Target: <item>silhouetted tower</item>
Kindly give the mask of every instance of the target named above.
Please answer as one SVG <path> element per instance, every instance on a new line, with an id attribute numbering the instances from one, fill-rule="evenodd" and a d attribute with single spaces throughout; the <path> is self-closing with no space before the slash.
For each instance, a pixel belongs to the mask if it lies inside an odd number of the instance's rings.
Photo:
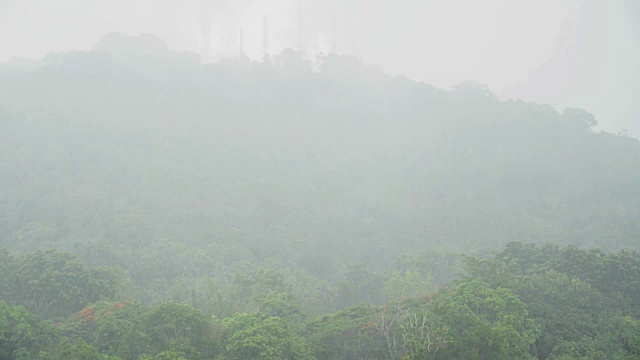
<path id="1" fill-rule="evenodd" d="M 332 30 L 331 49 L 331 53 L 336 53 L 336 46 L 337 39 L 336 30 L 336 1 L 334 0 L 332 2 Z"/>
<path id="2" fill-rule="evenodd" d="M 209 8 L 208 4 L 206 0 L 202 0 L 201 5 L 201 13 L 202 17 L 201 22 L 201 54 L 205 62 L 210 60 L 212 57 L 212 50 L 211 17 L 209 13 Z"/>
<path id="3" fill-rule="evenodd" d="M 244 36 L 243 29 L 240 29 L 239 34 L 239 55 L 242 56 L 244 55 Z"/>
<path id="4" fill-rule="evenodd" d="M 299 0 L 298 5 L 298 52 L 302 55 L 304 51 L 303 46 L 303 35 L 302 33 L 303 29 L 302 20 L 303 22 L 302 7 L 302 0 Z"/>
<path id="5" fill-rule="evenodd" d="M 264 14 L 264 18 L 263 41 L 263 62 L 266 63 L 270 62 L 269 40 L 268 25 L 268 16 Z"/>

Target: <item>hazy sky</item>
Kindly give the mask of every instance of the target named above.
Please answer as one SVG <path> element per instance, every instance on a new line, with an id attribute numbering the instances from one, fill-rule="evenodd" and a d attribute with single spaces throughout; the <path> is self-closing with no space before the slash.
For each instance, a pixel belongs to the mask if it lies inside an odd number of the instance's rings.
<path id="1" fill-rule="evenodd" d="M 391 75 L 405 74 L 411 78 L 445 88 L 467 80 L 474 80 L 488 85 L 498 93 L 519 83 L 524 83 L 562 51 L 558 46 L 570 40 L 580 28 L 575 18 L 584 12 L 585 3 L 613 9 L 602 15 L 605 20 L 596 22 L 603 30 L 618 23 L 616 31 L 607 32 L 605 36 L 627 35 L 622 46 L 640 42 L 635 31 L 628 32 L 634 17 L 626 14 L 639 9 L 631 5 L 634 0 L 302 0 L 302 38 L 305 51 L 311 56 L 320 51 L 327 54 L 331 49 L 335 32 L 335 45 L 338 53 L 358 55 L 366 62 L 378 64 Z M 276 53 L 286 47 L 298 47 L 298 0 L 189 0 L 177 1 L 143 0 L 0 0 L 0 62 L 16 56 L 39 59 L 49 52 L 71 49 L 89 49 L 102 35 L 114 31 L 129 35 L 144 33 L 154 34 L 166 41 L 171 49 L 202 52 L 202 29 L 206 18 L 210 18 L 213 55 L 214 59 L 239 53 L 241 30 L 243 35 L 244 50 L 251 58 L 260 59 L 262 50 L 263 14 L 268 14 L 271 52 Z M 613 121 L 611 132 L 623 126 L 640 135 L 639 119 Z M 556 106 L 567 106 L 561 99 L 547 99 L 530 92 L 532 100 L 549 102 Z M 625 66 L 635 69 L 633 56 Z M 605 64 L 614 69 L 616 64 Z M 632 75 L 627 81 L 636 81 Z"/>
<path id="2" fill-rule="evenodd" d="M 525 78 L 529 72 L 550 56 L 570 7 L 576 0 L 490 0 L 480 1 L 458 0 L 336 0 L 334 5 L 331 0 L 302 0 L 304 44 L 308 53 L 330 52 L 333 35 L 333 15 L 335 11 L 336 47 L 338 52 L 358 55 L 368 62 L 376 63 L 392 74 L 401 73 L 445 88 L 470 78 L 485 83 L 498 90 Z M 163 38 L 172 49 L 200 50 L 200 32 L 205 8 L 211 14 L 213 50 L 223 56 L 239 50 L 239 31 L 243 29 L 245 52 L 257 59 L 261 56 L 262 14 L 269 14 L 272 49 L 275 53 L 285 47 L 298 47 L 298 0 L 243 1 L 219 0 L 206 1 L 110 0 L 4 0 L 0 28 L 0 59 L 4 60 L 16 56 L 40 58 L 49 52 L 72 48 L 87 49 L 103 34 L 114 31 L 130 34 L 151 33 Z"/>

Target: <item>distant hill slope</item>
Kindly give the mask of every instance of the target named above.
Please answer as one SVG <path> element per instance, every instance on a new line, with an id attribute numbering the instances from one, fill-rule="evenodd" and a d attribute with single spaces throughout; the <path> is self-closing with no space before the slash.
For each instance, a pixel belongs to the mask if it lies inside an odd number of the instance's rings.
<path id="1" fill-rule="evenodd" d="M 195 246 L 205 244 L 241 244 L 254 252 L 277 256 L 305 256 L 309 254 L 387 262 L 400 253 L 442 245 L 456 249 L 494 247 L 511 241 L 544 242 L 613 248 L 637 247 L 640 236 L 640 146 L 636 139 L 591 131 L 596 120 L 585 110 L 568 109 L 561 113 L 549 106 L 519 101 L 500 101 L 484 86 L 468 83 L 446 92 L 402 77 L 389 77 L 377 68 L 347 57 L 327 56 L 316 71 L 289 50 L 274 59 L 274 65 L 256 64 L 241 58 L 216 65 L 201 65 L 192 55 L 173 53 L 147 38 L 156 51 L 131 52 L 119 44 L 119 52 L 110 52 L 111 45 L 134 40 L 113 36 L 98 51 L 52 54 L 35 70 L 5 66 L 0 71 L 0 246 L 21 250 L 37 247 L 72 248 L 90 258 L 89 246 L 140 248 L 166 240 Z M 106 262 L 110 252 L 104 249 L 98 262 Z"/>
<path id="2" fill-rule="evenodd" d="M 576 8 L 573 21 L 567 24 L 567 29 L 553 56 L 530 75 L 526 81 L 507 88 L 500 92 L 501 97 L 525 98 L 540 102 L 545 102 L 559 106 L 569 105 L 585 107 L 598 116 L 608 116 L 602 119 L 601 128 L 614 132 L 625 132 L 640 139 L 640 111 L 637 106 L 637 94 L 640 90 L 640 49 L 638 45 L 640 37 L 640 3 L 633 0 L 614 0 L 605 2 L 594 0 L 585 0 Z"/>

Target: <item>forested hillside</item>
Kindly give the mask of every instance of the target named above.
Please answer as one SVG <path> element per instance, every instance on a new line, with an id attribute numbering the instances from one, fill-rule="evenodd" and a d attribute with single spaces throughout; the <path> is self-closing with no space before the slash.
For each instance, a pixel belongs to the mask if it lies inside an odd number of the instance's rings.
<path id="1" fill-rule="evenodd" d="M 109 356 L 124 359 L 510 359 L 534 357 L 545 359 L 630 359 L 640 357 L 640 258 L 636 252 L 640 237 L 640 142 L 631 137 L 591 131 L 597 120 L 586 110 L 570 108 L 559 111 L 549 106 L 517 100 L 500 100 L 482 84 L 464 83 L 447 92 L 403 77 L 392 77 L 353 58 L 331 55 L 310 64 L 288 49 L 268 63 L 254 63 L 243 57 L 205 66 L 192 54 L 170 52 L 161 41 L 149 35 L 133 38 L 112 34 L 97 43 L 94 51 L 51 54 L 40 63 L 14 62 L 0 66 L 0 249 L 0 342 L 0 359 L 101 359 Z"/>

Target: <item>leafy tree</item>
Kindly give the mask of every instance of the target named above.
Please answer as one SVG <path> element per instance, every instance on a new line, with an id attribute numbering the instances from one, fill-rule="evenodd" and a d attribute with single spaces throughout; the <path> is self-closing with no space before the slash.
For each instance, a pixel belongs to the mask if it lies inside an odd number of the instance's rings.
<path id="1" fill-rule="evenodd" d="M 92 343 L 101 353 L 122 358 L 134 358 L 143 353 L 146 341 L 148 338 L 144 331 L 143 324 L 145 312 L 145 308 L 141 305 L 124 302 L 109 303 L 102 311 L 98 310 L 95 318 L 95 329 L 91 337 Z M 94 313 L 97 311 L 94 307 Z"/>
<path id="2" fill-rule="evenodd" d="M 115 296 L 115 282 L 111 279 L 105 282 L 106 274 L 85 268 L 82 262 L 72 254 L 51 250 L 29 253 L 17 258 L 8 278 L 10 289 L 5 296 L 7 301 L 11 303 L 24 305 L 27 309 L 47 318 L 62 318 L 75 312 L 87 305 L 102 299 L 109 299 Z"/>
<path id="3" fill-rule="evenodd" d="M 165 351 L 160 353 L 153 358 L 153 360 L 187 360 L 184 356 L 184 354 L 180 352 Z"/>
<path id="4" fill-rule="evenodd" d="M 318 359 L 370 359 L 377 355 L 384 356 L 388 353 L 387 345 L 375 338 L 377 333 L 374 323 L 377 314 L 376 308 L 369 304 L 360 304 L 319 318 L 311 322 L 308 326 L 309 339 L 315 350 L 315 354 Z"/>
<path id="5" fill-rule="evenodd" d="M 452 340 L 451 344 L 439 353 L 445 358 L 490 359 L 518 359 L 534 358 L 530 353 L 530 349 L 539 335 L 539 329 L 533 320 L 528 317 L 528 312 L 524 303 L 508 289 L 503 288 L 491 289 L 479 280 L 461 283 L 451 294 L 445 296 L 438 304 L 435 311 L 440 314 L 442 321 L 450 326 L 449 330 Z"/>
<path id="6" fill-rule="evenodd" d="M 431 278 L 433 282 L 432 287 L 438 287 L 446 285 L 457 279 L 464 268 L 463 256 L 459 253 L 439 250 L 430 249 L 416 254 L 404 254 L 400 256 L 393 262 L 392 269 L 400 274 L 406 273 L 408 271 L 423 274 Z"/>
<path id="7" fill-rule="evenodd" d="M 275 316 L 289 321 L 293 324 L 303 325 L 304 315 L 301 311 L 300 306 L 295 298 L 287 293 L 280 293 L 269 291 L 258 298 L 258 304 L 260 313 L 270 316 Z"/>
<path id="8" fill-rule="evenodd" d="M 11 290 L 10 285 L 11 274 L 15 265 L 13 256 L 5 249 L 0 249 L 0 299 L 5 299 L 8 297 Z"/>
<path id="9" fill-rule="evenodd" d="M 144 327 L 144 322 L 147 309 L 143 306 L 126 302 L 109 302 L 103 301 L 86 307 L 82 310 L 75 314 L 75 316 L 59 326 L 61 333 L 65 336 L 72 339 L 79 338 L 83 339 L 90 345 L 94 347 L 102 354 L 124 358 L 136 358 L 144 353 L 147 340 Z"/>
<path id="10" fill-rule="evenodd" d="M 204 359 L 212 356 L 216 351 L 214 339 L 210 337 L 212 329 L 210 323 L 200 311 L 185 304 L 169 302 L 160 304 L 149 311 L 144 322 L 144 332 L 148 338 L 147 349 L 150 353 L 159 353 L 163 351 L 169 351 L 183 353 L 188 359 Z"/>
<path id="11" fill-rule="evenodd" d="M 54 330 L 50 325 L 44 322 L 36 316 L 29 313 L 21 306 L 17 307 L 11 306 L 0 300 L 0 359 L 16 359 L 27 360 L 36 359 L 38 356 L 45 357 L 47 353 L 52 351 L 56 338 Z"/>
<path id="12" fill-rule="evenodd" d="M 415 270 L 406 270 L 404 274 L 401 274 L 397 271 L 393 271 L 389 279 L 384 282 L 385 293 L 388 299 L 392 301 L 410 298 L 431 292 L 433 289 L 433 281 L 430 274 L 421 274 L 419 271 Z"/>
<path id="13" fill-rule="evenodd" d="M 444 349 L 447 345 L 453 341 L 449 333 L 449 326 L 432 314 L 427 312 L 421 315 L 413 314 L 406 316 L 399 329 L 400 334 L 404 348 L 404 354 L 402 358 L 407 360 L 428 359 L 435 359 L 438 354 L 438 351 Z"/>
<path id="14" fill-rule="evenodd" d="M 621 317 L 617 322 L 617 335 L 621 342 L 627 354 L 631 356 L 640 356 L 640 321 L 636 319 L 629 316 Z"/>
<path id="15" fill-rule="evenodd" d="M 354 305 L 363 302 L 374 304 L 379 304 L 385 301 L 384 288 L 384 284 L 381 276 L 370 271 L 364 263 L 359 262 L 348 265 L 338 282 L 337 297 L 336 301 L 339 308 Z"/>
<path id="16" fill-rule="evenodd" d="M 76 339 L 72 339 L 64 338 L 58 347 L 57 360 L 116 360 L 116 358 L 112 358 L 101 354 L 93 347 L 80 338 Z"/>
<path id="17" fill-rule="evenodd" d="M 638 256 L 628 251 L 606 253 L 596 249 L 584 250 L 571 246 L 564 248 L 549 245 L 541 247 L 530 244 L 511 243 L 503 250 L 488 260 L 469 259 L 469 274 L 479 277 L 493 286 L 510 288 L 526 304 L 530 315 L 540 327 L 541 333 L 535 344 L 535 353 L 537 357 L 568 356 L 586 358 L 602 354 L 620 353 L 629 356 L 629 350 L 623 347 L 620 335 L 615 335 L 623 322 L 618 322 L 624 314 L 635 313 L 635 287 Z"/>
<path id="18" fill-rule="evenodd" d="M 237 314 L 232 317 L 224 319 L 222 324 L 226 338 L 226 349 L 225 356 L 230 359 L 312 359 L 311 350 L 306 344 L 303 338 L 295 336 L 291 328 L 291 324 L 285 319 L 260 313 L 248 314 Z"/>
<path id="19" fill-rule="evenodd" d="M 595 127 L 597 124 L 597 122 L 594 115 L 590 113 L 583 109 L 575 108 L 566 108 L 563 112 L 563 117 L 567 118 L 569 121 L 573 121 L 588 128 Z"/>

